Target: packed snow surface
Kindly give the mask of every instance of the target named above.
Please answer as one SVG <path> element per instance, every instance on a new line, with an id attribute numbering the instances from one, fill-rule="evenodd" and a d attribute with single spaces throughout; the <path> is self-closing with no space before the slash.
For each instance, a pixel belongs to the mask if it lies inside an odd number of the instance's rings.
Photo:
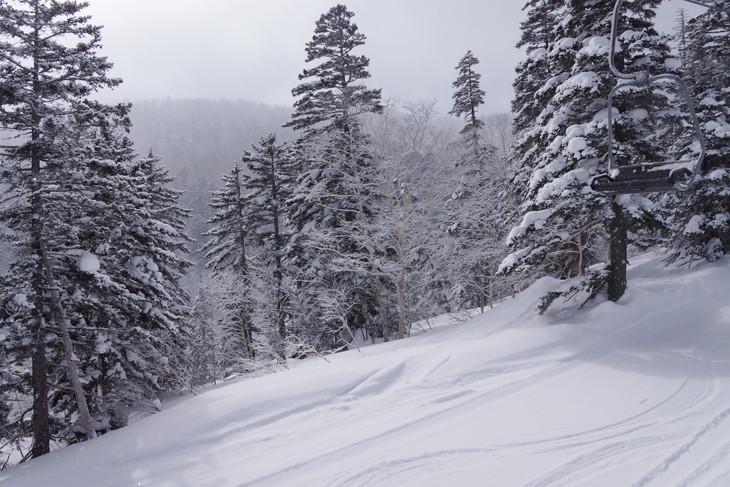
<path id="1" fill-rule="evenodd" d="M 618 303 L 598 302 L 579 311 L 566 304 L 548 316 L 536 317 L 534 309 L 539 296 L 559 283 L 545 278 L 522 294 L 463 324 L 442 326 L 408 339 L 301 362 L 289 371 L 220 386 L 173 404 L 160 413 L 95 440 L 66 448 L 0 473 L 0 485 L 16 487 L 139 486 L 149 487 L 258 486 L 636 486 L 730 486 L 730 259 L 689 269 L 665 269 L 659 260 L 646 259 L 631 268 L 628 293 Z"/>

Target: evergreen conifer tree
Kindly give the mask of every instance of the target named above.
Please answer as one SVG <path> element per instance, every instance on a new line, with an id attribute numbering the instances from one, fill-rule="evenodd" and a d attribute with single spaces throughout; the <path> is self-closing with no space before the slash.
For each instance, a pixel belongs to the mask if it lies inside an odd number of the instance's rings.
<path id="1" fill-rule="evenodd" d="M 505 208 L 501 201 L 503 184 L 495 171 L 496 149 L 488 145 L 482 136 L 483 121 L 477 116 L 478 109 L 484 102 L 484 93 L 479 84 L 481 75 L 473 69 L 480 62 L 469 50 L 456 67 L 459 74 L 453 85 L 455 91 L 453 95 L 454 105 L 449 114 L 465 117 L 465 125 L 460 132 L 458 170 L 461 177 L 447 204 L 448 233 L 452 241 L 449 247 L 453 254 L 451 279 L 452 299 L 461 308 L 483 307 L 493 300 L 494 277 L 499 263 L 503 257 L 500 244 L 505 235 L 503 213 Z"/>
<path id="2" fill-rule="evenodd" d="M 4 343 L 16 364 L 30 357 L 31 370 L 16 369 L 18 391 L 34 394 L 34 408 L 31 424 L 34 457 L 47 452 L 50 434 L 75 442 L 78 428 L 72 420 L 89 408 L 91 415 L 83 425 L 86 435 L 124 425 L 129 407 L 151 402 L 171 380 L 169 365 L 176 360 L 187 336 L 179 325 L 187 299 L 178 282 L 189 263 L 180 256 L 188 239 L 181 231 L 186 212 L 175 205 L 179 193 L 165 187 L 171 180 L 153 159 L 138 159 L 129 136 L 129 105 L 106 106 L 87 98 L 94 90 L 119 83 L 105 75 L 111 64 L 96 55 L 100 40 L 100 29 L 78 14 L 85 4 L 26 0 L 0 4 L 2 93 L 13 94 L 2 99 L 1 126 L 18 136 L 17 143 L 4 147 L 8 157 L 4 168 L 10 182 L 2 198 L 2 219 L 16 248 L 9 272 L 2 277 L 3 307 L 1 325 L 10 338 Z M 69 384 L 80 391 L 86 405 L 68 398 Z M 73 363 L 77 376 L 64 373 Z"/>
<path id="3" fill-rule="evenodd" d="M 249 192 L 246 197 L 247 221 L 253 243 L 262 247 L 264 266 L 271 272 L 275 289 L 271 295 L 273 299 L 272 319 L 280 340 L 286 339 L 286 320 L 288 311 L 287 296 L 284 286 L 285 271 L 283 265 L 289 233 L 285 224 L 286 208 L 285 203 L 291 194 L 292 186 L 292 164 L 285 144 L 277 144 L 276 134 L 269 134 L 252 147 L 252 151 L 245 153 L 243 157 L 251 175 L 246 185 Z"/>
<path id="4" fill-rule="evenodd" d="M 730 170 L 727 165 L 730 160 L 730 2 L 726 0 L 713 0 L 706 11 L 686 23 L 686 44 L 683 53 L 685 65 L 683 74 L 691 90 L 706 143 L 706 154 L 701 174 L 693 188 L 685 194 L 675 195 L 670 204 L 676 208 L 674 249 L 670 259 L 688 262 L 697 259 L 715 260 L 721 255 L 730 253 Z"/>
<path id="5" fill-rule="evenodd" d="M 215 276 L 234 275 L 233 279 L 223 280 L 236 287 L 227 291 L 230 295 L 229 307 L 231 312 L 221 319 L 226 322 L 220 326 L 229 331 L 228 338 L 238 344 L 239 359 L 255 359 L 254 335 L 257 329 L 253 322 L 252 314 L 247 250 L 250 234 L 246 204 L 247 184 L 243 181 L 246 177 L 237 162 L 229 173 L 222 176 L 224 187 L 212 193 L 211 206 L 215 212 L 207 222 L 213 226 L 203 235 L 210 238 L 200 250 L 205 252 L 206 268 L 210 268 Z"/>
<path id="6" fill-rule="evenodd" d="M 457 79 L 452 83 L 455 90 L 452 96 L 454 103 L 452 108 L 449 113 L 458 117 L 465 115 L 466 124 L 461 133 L 472 132 L 476 133 L 477 130 L 485 124 L 477 116 L 478 107 L 484 103 L 484 98 L 485 92 L 481 90 L 479 82 L 482 75 L 474 71 L 474 66 L 478 64 L 479 60 L 474 56 L 470 49 L 461 59 L 456 68 L 459 73 Z"/>
<path id="7" fill-rule="evenodd" d="M 156 167 L 156 158 L 138 159 L 131 149 L 127 104 L 109 108 L 91 101 L 85 111 L 77 108 L 72 119 L 66 120 L 63 139 L 59 133 L 55 140 L 66 156 L 47 181 L 45 196 L 46 220 L 55 230 L 45 238 L 64 314 L 70 325 L 76 361 L 85 383 L 95 430 L 102 432 L 125 425 L 128 412 L 153 404 L 162 390 L 174 385 L 170 367 L 179 361 L 188 336 L 180 325 L 188 297 L 178 283 L 190 263 L 181 256 L 189 239 L 181 232 L 186 211 L 175 206 L 179 193 L 166 187 L 170 180 L 165 170 Z M 72 424 L 65 421 L 76 414 L 76 405 L 68 399 L 67 388 L 50 390 L 51 410 L 58 419 L 55 429 L 70 441 L 75 441 Z M 67 380 L 58 365 L 57 346 L 48 346 L 49 375 L 54 384 L 63 385 Z M 8 290 L 22 290 L 22 261 L 17 261 L 5 281 Z M 10 322 L 21 323 L 28 310 L 14 304 L 5 308 Z M 14 343 L 22 344 L 23 331 L 17 328 Z M 49 338 L 57 332 L 57 326 L 49 326 Z M 12 350 L 21 357 L 24 352 L 21 346 Z"/>
<path id="8" fill-rule="evenodd" d="M 510 157 L 517 162 L 512 187 L 513 197 L 520 202 L 526 198 L 528 182 L 540 152 L 542 133 L 540 127 L 539 116 L 546 108 L 555 91 L 559 78 L 555 78 L 557 66 L 549 64 L 548 54 L 554 45 L 555 37 L 561 14 L 565 7 L 565 0 L 528 0 L 523 8 L 528 16 L 521 24 L 522 33 L 521 38 L 516 47 L 526 49 L 526 57 L 517 66 L 513 88 L 515 94 L 511 105 L 514 116 L 513 128 L 514 139 Z"/>
<path id="9" fill-rule="evenodd" d="M 372 279 L 359 272 L 334 272 L 329 263 L 334 255 L 367 255 L 366 251 L 348 236 L 347 227 L 359 219 L 371 219 L 375 211 L 368 171 L 367 141 L 361 130 L 359 116 L 381 111 L 380 90 L 368 89 L 362 82 L 370 77 L 367 57 L 352 52 L 365 43 L 365 37 L 352 21 L 353 14 L 343 5 L 336 5 L 316 21 L 315 34 L 306 47 L 307 63 L 316 63 L 312 68 L 304 70 L 300 77 L 303 82 L 291 91 L 297 99 L 292 119 L 286 124 L 302 132 L 295 144 L 293 153 L 299 168 L 295 189 L 289 201 L 289 217 L 292 229 L 289 263 L 297 269 L 295 284 L 299 302 L 296 307 L 300 312 L 294 321 L 300 335 L 324 348 L 335 348 L 342 344 L 337 332 L 341 325 L 319 315 L 317 297 L 336 288 L 351 304 L 345 320 L 352 329 L 364 326 L 377 313 Z M 312 232 L 328 235 L 330 250 L 316 249 L 311 238 Z"/>

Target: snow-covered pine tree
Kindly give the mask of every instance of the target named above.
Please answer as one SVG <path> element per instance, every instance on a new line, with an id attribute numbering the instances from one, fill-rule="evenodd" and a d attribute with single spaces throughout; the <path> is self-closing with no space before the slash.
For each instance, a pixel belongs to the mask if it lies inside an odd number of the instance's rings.
<path id="1" fill-rule="evenodd" d="M 458 72 L 457 78 L 452 85 L 455 90 L 452 96 L 454 102 L 449 114 L 459 117 L 465 115 L 465 125 L 461 133 L 471 132 L 476 133 L 478 129 L 485 124 L 477 115 L 478 108 L 484 103 L 484 97 L 485 93 L 480 87 L 480 82 L 481 74 L 475 71 L 474 67 L 480 62 L 469 49 L 466 54 L 461 58 L 456 68 Z"/>
<path id="2" fill-rule="evenodd" d="M 678 206 L 674 223 L 675 235 L 671 259 L 689 263 L 696 259 L 716 260 L 720 255 L 730 253 L 730 147 L 730 0 L 713 0 L 706 11 L 686 22 L 683 77 L 689 85 L 706 142 L 706 154 L 701 174 L 692 190 L 685 194 L 675 195 L 670 204 Z"/>
<path id="3" fill-rule="evenodd" d="M 372 195 L 368 193 L 367 168 L 369 161 L 366 140 L 361 131 L 359 117 L 363 114 L 381 111 L 380 90 L 369 89 L 362 83 L 371 76 L 367 70 L 369 58 L 352 52 L 364 44 L 365 38 L 352 20 L 354 14 L 343 5 L 337 5 L 321 16 L 316 23 L 314 36 L 306 47 L 306 63 L 317 63 L 298 76 L 303 82 L 291 91 L 296 98 L 292 118 L 286 125 L 302 131 L 293 148 L 300 169 L 295 190 L 289 203 L 292 232 L 289 263 L 298 269 L 294 285 L 299 295 L 297 308 L 300 312 L 293 322 L 299 335 L 324 348 L 341 347 L 342 340 L 337 331 L 342 327 L 337 323 L 329 323 L 319 315 L 317 302 L 319 294 L 338 287 L 351 303 L 346 321 L 352 329 L 364 326 L 377 314 L 372 279 L 358 272 L 334 272 L 327 266 L 334 254 L 367 255 L 348 234 L 347 226 L 356 220 L 371 218 L 374 213 Z M 335 253 L 312 248 L 309 234 L 314 231 L 327 234 Z"/>
<path id="4" fill-rule="evenodd" d="M 510 106 L 514 115 L 513 130 L 514 137 L 509 158 L 514 161 L 513 181 L 508 195 L 514 202 L 514 207 L 526 199 L 531 175 L 541 150 L 543 134 L 539 120 L 539 116 L 546 108 L 560 80 L 560 73 L 555 72 L 548 59 L 549 50 L 553 48 L 558 24 L 565 6 L 565 0 L 528 0 L 523 8 L 526 12 L 527 18 L 521 23 L 522 35 L 516 47 L 525 49 L 526 55 L 516 68 L 516 75 L 513 83 L 514 97 Z"/>
<path id="5" fill-rule="evenodd" d="M 482 130 L 484 123 L 477 115 L 479 108 L 484 102 L 485 93 L 480 87 L 480 74 L 475 71 L 475 67 L 479 62 L 470 49 L 457 64 L 458 77 L 454 83 L 453 106 L 449 113 L 458 117 L 464 116 L 465 124 L 460 133 L 458 161 L 454 173 L 461 175 L 457 187 L 453 190 L 446 209 L 447 231 L 452 241 L 449 246 L 452 256 L 450 268 L 451 299 L 459 309 L 479 307 L 483 310 L 487 303 L 493 303 L 495 276 L 498 266 L 504 256 L 502 243 L 506 235 L 502 189 L 506 182 L 499 179 L 501 171 L 497 171 L 496 148 L 489 146 L 484 139 Z"/>
<path id="6" fill-rule="evenodd" d="M 565 4 L 565 0 L 528 0 L 523 8 L 527 17 L 521 24 L 521 37 L 516 47 L 525 49 L 526 57 L 517 65 L 515 79 L 513 83 L 514 95 L 512 102 L 512 112 L 514 116 L 513 128 L 515 135 L 519 136 L 527 129 L 534 126 L 538 117 L 549 99 L 549 90 L 554 87 L 554 83 L 548 83 L 552 75 L 548 62 L 548 50 L 553 44 L 558 24 Z"/>
<path id="7" fill-rule="evenodd" d="M 183 349 L 187 345 L 188 335 L 182 324 L 187 311 L 188 297 L 180 282 L 191 263 L 183 257 L 190 238 L 182 231 L 189 212 L 177 204 L 181 192 L 168 187 L 173 180 L 155 156 L 137 157 L 129 137 L 129 106 L 121 105 L 108 116 L 101 119 L 99 106 L 93 112 L 96 122 L 86 119 L 76 122 L 85 128 L 73 145 L 86 148 L 70 188 L 89 199 L 83 217 L 77 219 L 80 239 L 76 260 L 75 293 L 67 308 L 76 311 L 79 342 L 85 344 L 84 355 L 85 370 L 95 404 L 99 431 L 125 426 L 129 410 L 148 408 L 158 400 L 161 392 L 177 386 L 173 370 L 183 359 Z M 89 269 L 81 265 L 85 260 L 92 264 Z"/>
<path id="8" fill-rule="evenodd" d="M 33 439 L 32 456 L 39 456 L 50 450 L 51 422 L 48 404 L 49 388 L 47 351 L 48 325 L 52 323 L 61 328 L 67 355 L 71 355 L 65 322 L 57 323 L 61 311 L 55 289 L 46 293 L 53 270 L 46 256 L 46 240 L 56 229 L 48 226 L 49 212 L 46 208 L 45 189 L 50 170 L 61 158 L 55 138 L 63 128 L 61 119 L 97 89 L 116 86 L 120 82 L 106 75 L 112 64 L 97 54 L 101 42 L 100 27 L 88 24 L 88 17 L 79 15 L 85 4 L 68 1 L 30 0 L 12 0 L 0 4 L 0 94 L 0 127 L 17 135 L 15 142 L 3 147 L 12 166 L 7 174 L 12 183 L 6 194 L 14 195 L 25 210 L 14 208 L 16 219 L 10 228 L 15 231 L 14 240 L 18 245 L 18 259 L 14 270 L 24 272 L 26 284 L 13 293 L 29 311 L 22 320 L 32 344 L 32 366 L 31 383 L 34 397 L 32 421 Z M 84 393 L 81 389 L 74 363 L 68 359 L 67 368 L 75 386 L 79 407 L 86 410 Z M 89 436 L 93 435 L 87 418 L 85 427 Z M 49 303 L 54 310 L 55 320 L 47 311 Z M 49 302 L 48 294 L 54 295 Z"/>
<path id="9" fill-rule="evenodd" d="M 289 312 L 287 300 L 288 294 L 285 288 L 285 271 L 283 263 L 290 232 L 285 224 L 286 210 L 285 203 L 291 195 L 293 180 L 292 162 L 286 144 L 278 144 L 274 133 L 261 138 L 258 145 L 253 145 L 251 151 L 244 152 L 243 161 L 247 165 L 250 175 L 246 183 L 247 193 L 246 197 L 247 223 L 252 243 L 262 248 L 261 263 L 265 268 L 265 274 L 271 274 L 274 291 L 260 293 L 269 298 L 264 308 L 269 324 L 278 333 L 280 342 L 286 338 L 286 320 Z"/>
<path id="10" fill-rule="evenodd" d="M 180 206 L 179 200 L 183 192 L 171 187 L 173 179 L 166 167 L 161 165 L 159 158 L 150 153 L 145 157 L 136 157 L 127 169 L 133 183 L 130 206 L 134 214 L 127 222 L 127 232 L 113 233 L 110 245 L 117 249 L 119 279 L 130 292 L 142 297 L 142 313 L 134 316 L 134 324 L 150 331 L 145 347 L 152 353 L 136 364 L 142 377 L 150 380 L 155 392 L 175 386 L 175 377 L 170 374 L 179 361 L 183 360 L 182 353 L 189 335 L 182 325 L 188 311 L 189 297 L 181 282 L 192 263 L 183 256 L 188 253 L 187 245 L 193 240 L 184 231 L 186 221 L 191 211 Z"/>
<path id="11" fill-rule="evenodd" d="M 299 97 L 294 104 L 295 110 L 290 121 L 284 124 L 298 130 L 304 130 L 304 137 L 320 131 L 330 131 L 335 128 L 348 134 L 357 123 L 356 119 L 359 114 L 381 111 L 380 90 L 367 88 L 362 82 L 370 77 L 368 70 L 369 60 L 366 56 L 353 54 L 354 50 L 365 43 L 366 37 L 352 20 L 354 13 L 348 10 L 345 5 L 340 4 L 333 7 L 316 22 L 314 36 L 306 46 L 306 63 L 318 62 L 310 69 L 305 69 L 299 77 L 303 82 L 292 90 L 293 96 Z"/>
<path id="12" fill-rule="evenodd" d="M 211 193 L 211 200 L 209 204 L 215 213 L 207 223 L 212 226 L 204 234 L 208 239 L 200 251 L 205 252 L 206 266 L 214 272 L 221 271 L 229 267 L 237 268 L 244 273 L 247 265 L 246 244 L 248 233 L 244 203 L 245 190 L 242 179 L 247 177 L 242 172 L 237 162 L 227 174 L 222 175 L 223 187 Z"/>
<path id="13" fill-rule="evenodd" d="M 533 128 L 523 129 L 516 152 L 521 159 L 521 170 L 516 179 L 524 185 L 525 201 L 522 206 L 522 222 L 511 231 L 507 242 L 518 249 L 503 260 L 502 272 L 539 266 L 547 273 L 562 278 L 582 275 L 598 258 L 597 253 L 606 237 L 606 228 L 624 228 L 624 208 L 631 208 L 630 217 L 636 225 L 653 219 L 655 205 L 645 196 L 631 196 L 613 200 L 591 191 L 589 187 L 590 178 L 603 170 L 606 158 L 606 97 L 615 80 L 608 67 L 610 20 L 614 4 L 593 1 L 587 9 L 585 2 L 571 0 L 565 3 L 564 17 L 556 29 L 555 38 L 544 53 L 550 75 L 544 87 L 537 90 L 537 96 L 549 95 Z M 619 53 L 617 63 L 626 71 L 645 70 L 653 74 L 669 71 L 665 62 L 669 52 L 666 39 L 657 35 L 653 25 L 657 0 L 647 2 L 625 1 L 619 33 Z M 616 134 L 621 134 L 617 159 L 624 161 L 632 144 L 641 149 L 643 158 L 661 161 L 665 155 L 660 144 L 643 143 L 653 141 L 653 126 L 641 127 L 638 114 L 664 108 L 671 100 L 666 91 L 645 87 L 620 95 L 616 104 L 620 112 L 615 116 Z M 602 287 L 609 273 L 604 269 L 593 269 L 590 278 L 582 283 L 591 296 Z M 625 266 L 625 252 L 622 259 L 613 254 L 615 277 Z"/>
<path id="14" fill-rule="evenodd" d="M 516 46 L 525 50 L 525 58 L 517 64 L 513 85 L 514 97 L 511 103 L 513 118 L 513 138 L 508 157 L 512 161 L 511 184 L 506 190 L 505 198 L 510 199 L 512 208 L 518 208 L 527 198 L 530 177 L 544 146 L 542 126 L 539 117 L 547 107 L 563 74 L 556 71 L 557 67 L 550 64 L 548 54 L 555 44 L 555 37 L 558 25 L 564 14 L 566 0 L 527 0 L 523 8 L 527 16 L 521 24 L 521 37 Z M 540 270 L 533 268 L 523 268 L 518 279 L 527 283 L 540 274 Z M 510 220 L 517 218 L 519 211 L 511 211 Z"/>
<path id="15" fill-rule="evenodd" d="M 240 359 L 247 360 L 255 358 L 254 335 L 257 330 L 252 320 L 251 297 L 249 291 L 248 260 L 247 249 L 250 230 L 245 199 L 247 190 L 244 180 L 248 179 L 237 162 L 229 172 L 221 176 L 225 186 L 211 193 L 211 205 L 215 214 L 207 221 L 212 227 L 202 235 L 210 237 L 200 251 L 205 252 L 206 266 L 216 276 L 233 273 L 238 279 L 228 279 L 224 281 L 236 286 L 228 291 L 233 300 L 228 306 L 234 311 L 222 318 L 225 322 L 220 326 L 227 331 L 229 339 L 238 345 L 233 348 L 238 350 Z"/>

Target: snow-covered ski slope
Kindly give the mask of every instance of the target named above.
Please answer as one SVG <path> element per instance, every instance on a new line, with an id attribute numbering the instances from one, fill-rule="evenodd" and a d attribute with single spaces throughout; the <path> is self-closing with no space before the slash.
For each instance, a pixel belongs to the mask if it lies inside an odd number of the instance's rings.
<path id="1" fill-rule="evenodd" d="M 569 308 L 539 318 L 533 311 L 539 296 L 556 283 L 546 278 L 519 296 L 464 324 L 444 327 L 406 340 L 373 346 L 323 359 L 310 359 L 292 370 L 208 390 L 128 427 L 83 444 L 76 445 L 0 473 L 0 487 L 64 487 L 125 486 L 163 487 L 278 486 L 690 486 L 730 486 L 730 259 L 689 269 L 664 269 L 659 260 L 647 260 L 631 268 L 628 294 L 616 304 L 603 302 L 579 311 Z"/>

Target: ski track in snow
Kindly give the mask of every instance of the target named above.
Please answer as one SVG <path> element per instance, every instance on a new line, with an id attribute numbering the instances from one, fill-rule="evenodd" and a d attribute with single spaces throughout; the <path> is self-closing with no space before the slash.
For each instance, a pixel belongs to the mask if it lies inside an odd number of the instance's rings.
<path id="1" fill-rule="evenodd" d="M 693 487 L 703 485 L 711 485 L 716 482 L 719 487 L 720 478 L 710 479 L 706 479 L 718 466 L 727 465 L 730 460 L 730 440 L 725 442 L 711 454 L 704 461 L 689 472 L 686 477 L 676 484 L 676 487 Z M 709 480 L 710 483 L 700 483 L 704 480 Z"/>
<path id="2" fill-rule="evenodd" d="M 643 487 L 650 484 L 652 481 L 656 480 L 671 467 L 673 463 L 680 459 L 684 455 L 693 447 L 702 440 L 703 436 L 714 430 L 730 416 L 730 408 L 727 408 L 719 414 L 703 425 L 691 438 L 669 454 L 666 458 L 662 460 L 658 466 L 651 471 L 633 486 L 638 487 Z"/>
<path id="3" fill-rule="evenodd" d="M 595 475 L 595 471 L 600 471 L 602 476 L 606 475 L 606 467 L 598 468 L 602 465 L 609 465 L 613 457 L 631 455 L 633 463 L 639 459 L 649 464 L 657 455 L 656 451 L 659 445 L 679 443 L 680 447 L 666 451 L 666 457 L 661 460 L 657 466 L 641 478 L 633 487 L 643 487 L 649 485 L 670 485 L 674 478 L 662 478 L 662 474 L 676 461 L 699 441 L 704 434 L 713 430 L 730 415 L 730 408 L 726 409 L 706 423 L 692 437 L 689 441 L 682 442 L 684 435 L 669 435 L 660 432 L 651 435 L 650 431 L 699 416 L 705 416 L 708 411 L 715 411 L 728 400 L 721 393 L 721 388 L 718 380 L 709 381 L 692 379 L 687 376 L 677 390 L 660 403 L 636 415 L 618 423 L 560 438 L 551 439 L 546 442 L 552 444 L 565 439 L 584 439 L 564 446 L 571 448 L 583 447 L 613 439 L 619 440 L 581 454 L 575 459 L 557 467 L 550 472 L 524 486 L 529 487 L 545 487 L 553 485 L 565 485 L 566 479 L 572 479 L 576 485 L 601 485 Z M 629 442 L 620 439 L 642 432 L 642 436 Z M 626 462 L 624 458 L 617 468 L 622 468 Z M 695 350 L 695 365 L 699 353 Z M 702 472 L 698 470 L 696 477 Z"/>
<path id="4" fill-rule="evenodd" d="M 620 469 L 627 463 L 656 464 L 656 456 L 663 455 L 657 465 L 636 482 L 633 486 L 666 485 L 677 477 L 663 477 L 671 466 L 697 444 L 705 434 L 716 429 L 730 414 L 730 408 L 724 410 L 705 424 L 688 440 L 683 441 L 683 435 L 665 433 L 665 426 L 717 410 L 718 402 L 725 402 L 718 381 L 692 379 L 690 373 L 673 393 L 660 402 L 633 416 L 612 424 L 542 441 L 495 445 L 488 449 L 438 451 L 424 455 L 382 462 L 359 472 L 340 475 L 327 481 L 329 486 L 394 485 L 425 485 L 441 472 L 447 471 L 451 473 L 487 464 L 497 457 L 520 454 L 520 450 L 545 451 L 573 450 L 582 452 L 575 458 L 558 466 L 523 485 L 527 487 L 543 487 L 563 485 L 599 485 L 600 479 L 611 471 Z M 622 328 L 599 341 L 548 365 L 538 360 L 511 370 L 505 368 L 502 372 L 515 372 L 521 368 L 537 371 L 526 377 L 521 376 L 498 386 L 476 394 L 487 369 L 461 376 L 471 380 L 470 389 L 431 400 L 430 404 L 448 404 L 436 411 L 338 449 L 244 484 L 250 486 L 285 483 L 287 478 L 297 478 L 297 471 L 303 467 L 311 469 L 321 462 L 337 462 L 365 449 L 378 448 L 377 443 L 387 443 L 389 436 L 416 429 L 440 416 L 455 414 L 459 408 L 471 407 L 474 402 L 493 402 L 564 374 L 582 365 L 584 359 L 593 361 L 633 342 L 650 339 L 656 331 L 650 328 L 642 331 L 636 323 Z M 676 448 L 667 451 L 657 447 L 669 444 L 679 444 Z M 427 378 L 448 362 L 449 358 L 436 365 Z M 697 344 L 691 353 L 694 365 L 699 354 Z M 726 450 L 720 450 L 714 463 L 726 457 Z M 695 470 L 694 477 L 699 478 L 703 471 Z M 646 319 L 650 321 L 655 313 L 647 313 Z M 404 370 L 401 363 L 397 370 Z"/>
<path id="5" fill-rule="evenodd" d="M 333 480 L 327 485 L 336 486 L 416 485 L 428 479 L 432 481 L 444 476 L 444 472 L 462 471 L 472 469 L 490 462 L 502 456 L 502 452 L 492 449 L 455 449 L 451 450 L 434 451 L 418 457 L 409 457 L 393 461 L 386 461 L 368 468 L 353 475 L 345 475 Z"/>

